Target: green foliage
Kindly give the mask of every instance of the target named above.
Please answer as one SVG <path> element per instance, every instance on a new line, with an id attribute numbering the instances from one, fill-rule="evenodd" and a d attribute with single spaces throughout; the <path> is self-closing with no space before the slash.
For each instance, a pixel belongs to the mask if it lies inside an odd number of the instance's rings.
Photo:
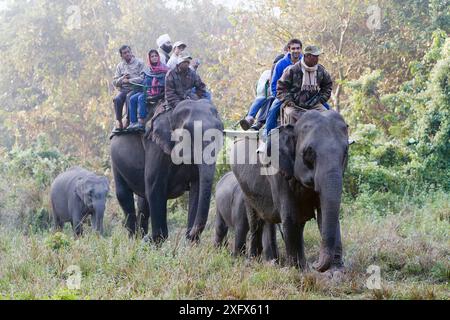
<path id="1" fill-rule="evenodd" d="M 27 149 L 16 145 L 8 152 L 3 152 L 2 156 L 4 160 L 0 167 L 1 175 L 3 178 L 0 182 L 0 189 L 4 191 L 0 195 L 0 220 L 25 229 L 31 229 L 32 231 L 47 230 L 50 226 L 49 188 L 51 183 L 58 174 L 64 171 L 75 163 L 76 158 L 62 154 L 56 147 L 51 145 L 45 134 L 41 134 L 36 139 Z"/>
<path id="2" fill-rule="evenodd" d="M 396 144 L 389 142 L 373 150 L 373 156 L 377 159 L 379 164 L 384 167 L 398 167 L 408 163 L 411 159 L 410 154 L 409 156 L 409 151 Z"/>
<path id="3" fill-rule="evenodd" d="M 398 93 L 379 96 L 377 86 L 382 76 L 377 71 L 365 74 L 359 80 L 347 83 L 351 91 L 352 108 L 344 111 L 352 129 L 350 135 L 358 142 L 350 148 L 350 156 L 349 167 L 346 173 L 345 184 L 347 192 L 354 197 L 363 192 L 390 192 L 401 195 L 418 187 L 425 189 L 435 186 L 450 190 L 450 86 L 449 82 L 450 68 L 450 38 L 444 39 L 442 31 L 435 31 L 433 45 L 420 63 L 416 63 L 413 68 L 414 78 L 404 84 Z"/>
<path id="4" fill-rule="evenodd" d="M 55 300 L 79 300 L 81 299 L 79 293 L 80 292 L 76 290 L 66 289 L 68 288 L 63 288 L 58 290 L 48 299 Z"/>
<path id="5" fill-rule="evenodd" d="M 58 174 L 68 168 L 74 162 L 74 158 L 63 154 L 56 148 L 51 146 L 47 137 L 43 134 L 40 134 L 30 147 L 25 149 L 17 146 L 10 151 L 7 156 L 8 161 L 5 165 L 6 174 L 20 178 L 31 178 L 35 182 L 37 186 L 43 188 L 48 187 L 56 176 Z"/>
<path id="6" fill-rule="evenodd" d="M 444 182 L 443 186 L 448 189 L 450 185 L 449 181 L 450 175 L 450 83 L 449 79 L 450 75 L 450 40 L 448 37 L 441 49 L 441 58 L 434 66 L 431 71 L 428 85 L 423 94 L 427 102 L 416 110 L 416 114 L 417 124 L 415 124 L 417 142 L 416 149 L 418 154 L 424 161 L 424 178 L 437 183 Z"/>
<path id="7" fill-rule="evenodd" d="M 72 245 L 67 235 L 61 232 L 56 232 L 56 233 L 48 235 L 45 241 L 46 246 L 53 250 L 57 251 L 63 248 L 68 248 Z"/>

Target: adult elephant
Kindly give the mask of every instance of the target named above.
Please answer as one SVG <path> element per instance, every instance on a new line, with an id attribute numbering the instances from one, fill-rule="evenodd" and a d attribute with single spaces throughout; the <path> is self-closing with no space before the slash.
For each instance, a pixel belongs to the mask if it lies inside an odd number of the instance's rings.
<path id="1" fill-rule="evenodd" d="M 339 268 L 343 266 L 339 216 L 344 170 L 347 162 L 348 150 L 348 134 L 346 122 L 337 112 L 331 111 L 320 112 L 307 110 L 294 126 L 288 125 L 279 127 L 279 139 L 273 139 L 267 151 L 274 157 L 279 150 L 278 171 L 274 174 L 262 175 L 260 170 L 264 169 L 260 162 L 247 162 L 256 160 L 256 153 L 245 154 L 246 140 L 241 140 L 235 143 L 234 152 L 239 156 L 245 155 L 247 159 L 244 164 L 233 164 L 232 169 L 239 182 L 249 204 L 249 218 L 254 217 L 249 223 L 252 239 L 257 239 L 249 245 L 256 245 L 258 237 L 256 234 L 264 223 L 267 225 L 281 223 L 289 262 L 303 268 L 307 266 L 304 250 L 303 233 L 305 222 L 314 217 L 317 209 L 317 220 L 322 239 L 319 260 L 312 265 L 316 269 L 323 272 L 333 267 Z"/>
<path id="2" fill-rule="evenodd" d="M 201 233 L 206 225 L 209 209 L 217 154 L 222 145 L 223 124 L 214 105 L 209 100 L 201 99 L 199 100 L 185 100 L 179 103 L 174 109 L 161 113 L 152 120 L 151 130 L 148 130 L 144 143 L 145 153 L 145 192 L 147 201 L 149 205 L 152 230 L 151 239 L 156 242 L 160 242 L 168 237 L 167 219 L 167 200 L 179 197 L 185 192 L 189 190 L 188 226 L 185 237 L 193 241 L 198 241 Z M 178 138 L 172 135 L 177 132 Z"/>
<path id="3" fill-rule="evenodd" d="M 158 240 L 167 238 L 167 199 L 173 199 L 183 194 L 186 190 L 190 190 L 187 235 L 191 240 L 197 240 L 206 223 L 211 193 L 211 186 L 215 171 L 215 161 L 207 163 L 191 161 L 191 164 L 176 164 L 172 162 L 171 151 L 174 146 L 171 136 L 173 131 L 177 129 L 184 129 L 194 138 L 194 122 L 201 123 L 201 130 L 198 135 L 201 141 L 200 150 L 202 151 L 210 144 L 202 141 L 203 133 L 209 129 L 217 129 L 220 134 L 223 129 L 223 125 L 214 106 L 208 100 L 189 100 L 179 104 L 174 110 L 160 114 L 153 123 L 152 133 L 146 137 L 139 134 L 126 134 L 113 136 L 111 142 L 111 158 L 117 198 L 121 207 L 125 213 L 126 219 L 125 224 L 131 235 L 135 234 L 139 226 L 144 234 L 148 234 L 148 223 L 150 215 L 150 208 L 153 208 L 152 219 L 152 239 Z M 134 200 L 134 194 L 138 195 L 139 218 L 137 218 Z M 185 162 L 189 162 L 189 157 L 185 156 Z M 152 206 L 147 204 L 150 198 Z M 193 231 L 194 221 L 196 227 Z"/>
<path id="4" fill-rule="evenodd" d="M 147 202 L 145 199 L 145 183 L 144 176 L 145 154 L 143 138 L 141 134 L 124 134 L 120 135 L 116 135 L 111 138 L 111 144 L 110 149 L 116 196 L 121 207 L 125 214 L 125 226 L 131 235 L 135 235 L 138 230 L 144 235 L 148 232 L 149 211 Z M 138 216 L 136 212 L 134 197 L 135 193 L 138 197 Z"/>

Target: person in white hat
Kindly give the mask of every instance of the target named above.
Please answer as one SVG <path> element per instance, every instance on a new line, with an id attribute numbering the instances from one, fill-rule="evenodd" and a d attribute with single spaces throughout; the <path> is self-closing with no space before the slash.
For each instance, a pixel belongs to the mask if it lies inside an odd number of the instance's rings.
<path id="1" fill-rule="evenodd" d="M 158 47 L 158 52 L 160 56 L 161 62 L 161 63 L 166 64 L 170 57 L 169 55 L 172 50 L 171 37 L 167 34 L 163 34 L 157 38 L 156 43 Z"/>
<path id="2" fill-rule="evenodd" d="M 180 41 L 178 41 L 174 43 L 173 47 L 173 51 L 171 56 L 168 62 L 167 63 L 167 67 L 168 65 L 169 69 L 174 69 L 177 65 L 178 59 L 187 46 L 184 42 Z"/>

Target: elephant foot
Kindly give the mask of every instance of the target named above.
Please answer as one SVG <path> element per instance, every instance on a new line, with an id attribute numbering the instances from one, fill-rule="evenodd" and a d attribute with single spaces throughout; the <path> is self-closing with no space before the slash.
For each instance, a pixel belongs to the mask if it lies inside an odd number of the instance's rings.
<path id="1" fill-rule="evenodd" d="M 192 242 L 195 243 L 199 243 L 200 241 L 200 235 L 204 228 L 194 227 L 186 234 L 186 238 Z"/>
<path id="2" fill-rule="evenodd" d="M 272 259 L 270 260 L 265 260 L 264 263 L 265 264 L 269 266 L 276 266 L 278 264 L 278 260 L 276 259 Z"/>
<path id="3" fill-rule="evenodd" d="M 187 234 L 186 237 L 186 239 L 190 241 L 192 244 L 196 244 L 200 243 L 200 236 L 198 235 L 193 235 Z"/>
<path id="4" fill-rule="evenodd" d="M 163 244 L 162 243 L 167 239 L 167 236 L 165 237 L 161 235 L 152 236 L 148 234 L 147 234 L 142 238 L 141 242 L 144 244 L 156 245 L 154 246 L 159 247 Z"/>
<path id="5" fill-rule="evenodd" d="M 323 279 L 328 281 L 334 284 L 338 284 L 344 281 L 344 275 L 345 277 L 344 269 L 342 268 L 338 268 L 332 267 L 325 272 L 319 273 Z"/>
<path id="6" fill-rule="evenodd" d="M 333 255 L 327 250 L 322 248 L 320 252 L 319 259 L 315 262 L 313 264 L 313 268 L 318 271 L 320 272 L 324 272 L 328 270 L 331 267 L 333 259 Z"/>
<path id="7" fill-rule="evenodd" d="M 303 257 L 299 259 L 298 264 L 298 268 L 302 271 L 307 271 L 308 269 L 308 265 L 305 257 Z"/>
<path id="8" fill-rule="evenodd" d="M 299 258 L 298 259 L 295 257 L 291 257 L 287 259 L 287 265 L 300 269 L 301 271 L 305 271 L 308 269 L 308 265 L 305 257 Z"/>
<path id="9" fill-rule="evenodd" d="M 151 237 L 151 235 L 150 237 L 147 233 L 144 237 L 143 235 L 142 242 L 142 243 L 146 244 L 150 244 L 154 242 L 153 241 Z"/>

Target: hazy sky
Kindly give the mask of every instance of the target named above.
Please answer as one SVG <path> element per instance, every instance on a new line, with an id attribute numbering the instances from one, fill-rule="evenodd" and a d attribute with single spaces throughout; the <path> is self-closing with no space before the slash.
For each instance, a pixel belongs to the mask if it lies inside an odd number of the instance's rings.
<path id="1" fill-rule="evenodd" d="M 237 6 L 241 3 L 245 3 L 245 1 L 243 0 L 210 0 L 214 3 L 222 4 L 223 5 L 232 8 Z M 0 10 L 4 9 L 6 5 L 6 0 L 0 0 Z M 169 3 L 172 3 L 176 5 L 177 1 L 175 0 L 165 0 Z"/>
<path id="2" fill-rule="evenodd" d="M 219 3 L 230 7 L 234 7 L 240 4 L 244 0 L 213 0 L 214 3 Z"/>

